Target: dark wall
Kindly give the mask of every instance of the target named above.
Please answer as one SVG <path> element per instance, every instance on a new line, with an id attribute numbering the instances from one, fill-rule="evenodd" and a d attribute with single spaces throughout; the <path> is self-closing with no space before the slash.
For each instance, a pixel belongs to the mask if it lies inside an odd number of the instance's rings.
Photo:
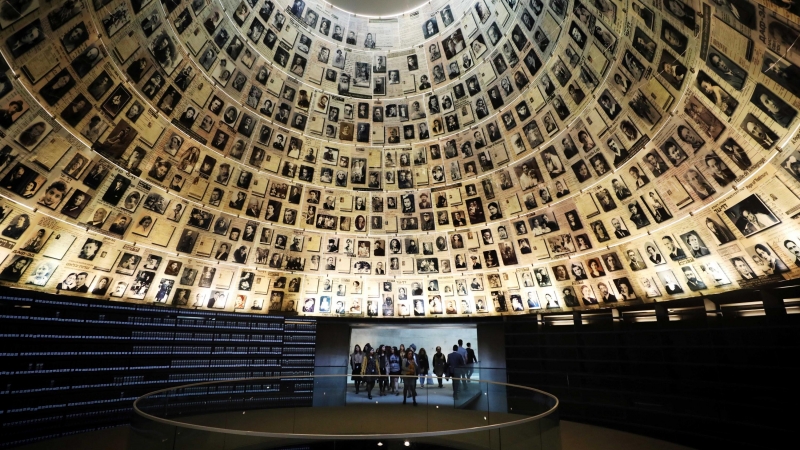
<path id="1" fill-rule="evenodd" d="M 345 321 L 319 321 L 317 328 L 314 375 L 338 375 L 350 373 L 349 358 L 350 325 Z M 314 379 L 315 386 L 313 400 L 313 406 L 320 407 L 344 406 L 346 402 L 346 386 L 349 381 L 349 377 L 333 377 L 323 378 Z"/>
<path id="2" fill-rule="evenodd" d="M 492 368 L 499 369 L 506 368 L 505 336 L 503 323 L 482 323 L 477 326 L 478 334 L 478 340 L 480 344 L 480 351 L 477 357 L 480 362 L 480 366 L 484 368 Z"/>
<path id="3" fill-rule="evenodd" d="M 326 367 L 334 368 L 349 367 L 349 362 L 350 324 L 343 321 L 319 321 L 317 329 L 317 334 L 315 367 L 319 368 Z"/>
<path id="4" fill-rule="evenodd" d="M 789 399 L 796 398 L 800 376 L 797 361 L 800 339 L 800 315 L 785 315 L 776 319 L 765 316 L 726 319 L 701 316 L 693 320 L 623 323 L 606 322 L 591 325 L 541 326 L 529 316 L 509 319 L 506 324 L 506 346 L 509 381 L 541 389 L 556 395 L 561 402 L 560 415 L 562 419 L 590 423 L 670 440 L 695 448 L 786 448 L 786 443 L 794 440 L 793 421 L 797 416 Z"/>
<path id="5" fill-rule="evenodd" d="M 505 339 L 504 327 L 503 323 L 496 323 L 484 323 L 478 324 L 477 330 L 478 332 L 479 350 L 477 357 L 479 361 L 478 365 L 480 370 L 480 379 L 490 381 L 494 381 L 503 383 L 507 382 Z"/>

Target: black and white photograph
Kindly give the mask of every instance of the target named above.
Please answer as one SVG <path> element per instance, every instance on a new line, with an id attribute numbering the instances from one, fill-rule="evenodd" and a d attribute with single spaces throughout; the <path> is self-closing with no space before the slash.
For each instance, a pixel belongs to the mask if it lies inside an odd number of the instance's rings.
<path id="1" fill-rule="evenodd" d="M 724 81 L 736 90 L 741 92 L 747 78 L 747 71 L 743 69 L 714 47 L 711 47 L 707 55 L 706 63 L 710 70 L 720 77 Z"/>
<path id="2" fill-rule="evenodd" d="M 693 96 L 689 96 L 684 106 L 684 113 L 695 122 L 700 129 L 707 135 L 716 140 L 725 130 L 725 125 L 699 100 Z"/>
<path id="3" fill-rule="evenodd" d="M 780 220 L 761 199 L 757 194 L 751 194 L 736 204 L 726 209 L 725 214 L 743 236 L 748 237 L 756 234 L 780 223 Z"/>
<path id="4" fill-rule="evenodd" d="M 777 143 L 780 138 L 778 134 L 777 134 L 769 128 L 754 115 L 749 112 L 741 124 L 741 128 L 755 142 L 765 149 L 770 149 Z"/>
<path id="5" fill-rule="evenodd" d="M 679 55 L 682 55 L 686 52 L 688 41 L 687 37 L 675 27 L 667 21 L 662 21 L 661 24 L 662 27 L 661 32 L 661 40 Z"/>
<path id="6" fill-rule="evenodd" d="M 696 79 L 696 83 L 699 91 L 727 116 L 731 117 L 740 103 L 719 85 L 713 78 L 701 70 Z"/>
<path id="7" fill-rule="evenodd" d="M 800 84 L 795 82 L 800 76 L 800 68 L 783 58 L 778 57 L 767 51 L 764 52 L 761 69 L 761 73 L 765 75 L 780 86 L 796 96 L 800 96 Z"/>
<path id="8" fill-rule="evenodd" d="M 772 92 L 763 85 L 758 83 L 750 99 L 751 103 L 763 112 L 780 126 L 784 128 L 788 128 L 790 123 L 794 120 L 797 115 L 797 111 L 791 106 L 777 95 Z"/>
<path id="9" fill-rule="evenodd" d="M 658 66 L 658 73 L 674 88 L 679 91 L 681 90 L 684 81 L 688 73 L 687 68 L 674 56 L 668 50 L 662 50 L 661 57 Z"/>
<path id="10" fill-rule="evenodd" d="M 53 129 L 52 125 L 39 116 L 34 120 L 16 136 L 15 141 L 28 151 L 33 151 L 48 135 Z"/>

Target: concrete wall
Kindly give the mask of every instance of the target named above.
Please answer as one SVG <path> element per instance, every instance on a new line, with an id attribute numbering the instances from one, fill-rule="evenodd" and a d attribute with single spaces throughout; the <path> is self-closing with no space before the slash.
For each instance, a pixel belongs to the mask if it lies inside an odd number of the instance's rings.
<path id="1" fill-rule="evenodd" d="M 358 344 L 363 347 L 366 343 L 370 343 L 374 348 L 382 344 L 397 346 L 404 343 L 407 348 L 412 343 L 416 345 L 417 349 L 425 348 L 430 358 L 434 353 L 437 345 L 442 347 L 442 352 L 446 354 L 452 352 L 452 346 L 457 343 L 458 339 L 463 339 L 465 348 L 469 341 L 480 360 L 481 356 L 477 330 L 474 326 L 457 327 L 415 326 L 403 326 L 399 327 L 388 325 L 383 325 L 376 327 L 367 327 L 361 328 L 354 325 L 351 331 L 348 353 L 352 353 L 353 345 Z"/>

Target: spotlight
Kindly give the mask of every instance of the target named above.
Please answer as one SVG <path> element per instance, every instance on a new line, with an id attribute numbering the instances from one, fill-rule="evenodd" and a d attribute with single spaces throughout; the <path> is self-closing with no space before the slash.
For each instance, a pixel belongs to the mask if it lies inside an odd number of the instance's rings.
<path id="1" fill-rule="evenodd" d="M 404 440 L 404 445 L 407 447 L 411 446 L 410 445 L 410 443 L 407 439 L 405 442 Z"/>
<path id="2" fill-rule="evenodd" d="M 383 444 L 382 442 L 378 442 L 377 445 L 378 446 L 380 447 L 384 445 Z"/>

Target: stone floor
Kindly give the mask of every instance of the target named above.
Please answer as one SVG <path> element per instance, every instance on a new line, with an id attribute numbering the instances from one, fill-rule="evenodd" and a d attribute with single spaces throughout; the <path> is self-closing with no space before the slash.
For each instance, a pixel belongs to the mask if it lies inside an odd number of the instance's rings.
<path id="1" fill-rule="evenodd" d="M 345 399 L 350 408 L 371 408 L 370 419 L 365 419 L 359 424 L 353 424 L 346 406 L 339 406 L 328 408 L 314 408 L 306 412 L 302 421 L 297 421 L 296 412 L 291 413 L 286 410 L 270 410 L 248 411 L 247 416 L 238 416 L 232 428 L 280 432 L 323 432 L 338 433 L 344 431 L 357 434 L 364 431 L 355 425 L 374 427 L 374 421 L 394 423 L 406 422 L 414 428 L 422 427 L 430 431 L 442 431 L 458 428 L 481 426 L 492 423 L 500 423 L 518 419 L 516 414 L 484 413 L 473 409 L 486 398 L 481 398 L 487 390 L 476 382 L 469 383 L 467 391 L 462 390 L 457 401 L 453 397 L 452 384 L 446 381 L 443 388 L 433 385 L 417 389 L 418 408 L 412 407 L 410 399 L 407 406 L 402 405 L 402 383 L 399 387 L 400 395 L 388 394 L 380 397 L 377 384 L 373 391 L 373 400 L 369 399 L 363 390 L 356 396 L 353 383 L 348 383 L 348 391 Z M 560 424 L 561 450 L 691 450 L 690 448 L 643 436 L 595 426 L 561 420 Z M 128 450 L 129 427 L 122 426 L 89 433 L 80 434 L 20 447 L 20 450 L 48 450 L 56 448 L 60 450 Z M 215 413 L 184 419 L 201 424 L 215 426 L 225 426 L 229 419 L 220 420 Z M 269 423 L 273 429 L 263 429 L 264 423 Z"/>

